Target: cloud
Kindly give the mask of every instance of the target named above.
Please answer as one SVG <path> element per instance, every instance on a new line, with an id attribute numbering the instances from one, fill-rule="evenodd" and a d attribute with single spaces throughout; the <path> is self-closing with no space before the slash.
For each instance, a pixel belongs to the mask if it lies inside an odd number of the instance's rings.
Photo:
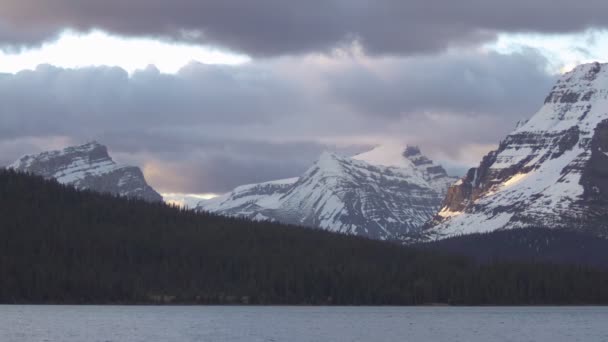
<path id="1" fill-rule="evenodd" d="M 259 74 L 255 66 L 237 68 L 191 64 L 175 75 L 160 74 L 153 66 L 129 76 L 123 69 L 115 67 L 93 67 L 78 69 L 62 69 L 43 64 L 33 71 L 22 71 L 12 76 L 6 75 L 0 78 L 0 90 L 3 100 L 0 107 L 5 114 L 0 119 L 0 135 L 5 136 L 48 134 L 59 135 L 70 133 L 76 126 L 85 133 L 97 131 L 102 127 L 116 129 L 120 127 L 132 128 L 136 127 L 143 131 L 158 127 L 168 128 L 188 126 L 194 124 L 266 123 L 271 117 L 285 114 L 283 108 L 293 105 L 298 107 L 299 98 L 292 86 L 269 74 L 267 69 Z"/>
<path id="2" fill-rule="evenodd" d="M 427 153 L 440 159 L 468 164 L 479 157 L 462 154 L 473 146 L 489 146 L 498 142 L 518 120 L 529 116 L 541 105 L 554 77 L 544 72 L 547 62 L 532 51 L 507 55 L 480 52 L 457 55 L 447 54 L 429 59 L 420 57 L 392 58 L 351 54 L 330 57 L 317 55 L 260 60 L 237 66 L 218 66 L 191 64 L 175 74 L 163 74 L 153 67 L 130 74 L 119 68 L 101 67 L 65 69 L 44 65 L 32 71 L 0 75 L 0 162 L 8 163 L 23 154 L 96 139 L 108 145 L 111 153 L 118 161 L 142 166 L 151 183 L 162 192 L 224 192 L 237 185 L 296 176 L 305 170 L 325 148 L 348 154 L 359 152 L 373 144 L 396 140 L 420 144 Z"/>
<path id="3" fill-rule="evenodd" d="M 441 50 L 454 45 L 476 44 L 494 38 L 497 32 L 529 32 L 558 33 L 579 31 L 592 27 L 608 27 L 608 3 L 600 0 L 511 0 L 409 0 L 320 0 L 298 1 L 270 0 L 245 1 L 237 0 L 184 0 L 162 1 L 136 0 L 77 0 L 3 0 L 0 15 L 0 44 L 7 46 L 35 44 L 53 37 L 66 27 L 81 31 L 100 29 L 126 36 L 147 36 L 217 45 L 255 56 L 271 56 L 326 51 L 357 40 L 370 54 L 416 54 Z"/>
<path id="4" fill-rule="evenodd" d="M 529 49 L 521 52 L 507 55 L 492 52 L 486 53 L 471 53 L 445 54 L 439 56 L 374 63 L 373 67 L 368 68 L 357 65 L 330 74 L 334 95 L 354 110 L 383 115 L 399 116 L 424 112 L 452 112 L 470 114 L 486 114 L 507 115 L 517 113 L 529 114 L 529 109 L 539 105 L 555 80 L 547 75 L 546 65 L 548 61 L 534 50 Z"/>

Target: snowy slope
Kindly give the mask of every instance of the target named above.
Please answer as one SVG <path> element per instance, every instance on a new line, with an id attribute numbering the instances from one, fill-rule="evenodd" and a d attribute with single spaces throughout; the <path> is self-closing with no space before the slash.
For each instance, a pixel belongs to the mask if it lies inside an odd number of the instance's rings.
<path id="1" fill-rule="evenodd" d="M 238 216 L 262 220 L 265 219 L 300 225 L 317 227 L 332 231 L 365 236 L 380 239 L 392 239 L 416 230 L 434 214 L 438 209 L 447 186 L 440 188 L 439 184 L 444 184 L 455 180 L 445 175 L 448 180 L 440 180 L 440 176 L 429 172 L 430 165 L 426 162 L 418 166 L 407 158 L 402 148 L 395 163 L 403 163 L 401 167 L 374 165 L 358 159 L 366 159 L 365 155 L 349 158 L 326 152 L 301 177 L 238 187 L 228 194 L 200 203 L 198 209 L 233 216 Z M 412 147 L 412 160 L 418 160 L 420 154 L 418 149 Z"/>
<path id="2" fill-rule="evenodd" d="M 501 229 L 536 226 L 584 230 L 602 236 L 608 236 L 608 141 L 608 65 L 595 63 L 580 66 L 563 76 L 554 87 L 540 110 L 529 120 L 521 124 L 502 141 L 498 149 L 484 157 L 479 167 L 471 170 L 465 177 L 449 190 L 443 207 L 425 232 L 430 238 L 436 238 Z"/>
<path id="3" fill-rule="evenodd" d="M 378 146 L 370 151 L 354 156 L 353 159 L 364 161 L 370 164 L 379 166 L 394 167 L 411 170 L 412 173 L 417 173 L 433 188 L 444 195 L 447 190 L 456 180 L 454 177 L 450 177 L 442 166 L 436 164 L 431 160 L 422 154 L 419 147 L 415 146 L 408 146 L 404 147 L 397 144 L 387 144 Z"/>
<path id="4" fill-rule="evenodd" d="M 279 207 L 281 197 L 289 190 L 292 185 L 298 181 L 298 178 L 287 179 L 267 182 L 256 184 L 243 185 L 236 188 L 231 192 L 211 199 L 199 202 L 198 208 L 213 212 L 218 212 L 230 216 L 242 216 L 261 220 L 272 219 L 272 217 L 268 217 L 263 214 L 265 211 L 275 209 Z"/>
<path id="5" fill-rule="evenodd" d="M 140 198 L 150 201 L 162 201 L 162 197 L 146 183 L 142 172 L 138 167 L 117 165 L 109 156 L 106 147 L 96 142 L 91 142 L 84 145 L 69 147 L 62 150 L 45 152 L 35 155 L 26 155 L 7 167 L 19 171 L 33 173 L 48 178 L 52 178 L 63 184 L 71 185 L 79 189 L 87 189 L 95 191 L 114 194 L 127 197 Z"/>

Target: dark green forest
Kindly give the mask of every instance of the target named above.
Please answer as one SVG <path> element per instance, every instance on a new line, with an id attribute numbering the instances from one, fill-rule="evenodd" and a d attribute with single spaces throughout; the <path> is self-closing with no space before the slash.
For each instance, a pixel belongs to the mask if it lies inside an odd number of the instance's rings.
<path id="1" fill-rule="evenodd" d="M 538 228 L 527 228 L 523 229 L 511 229 L 479 234 L 472 234 L 450 238 L 430 243 L 416 245 L 417 248 L 467 256 L 481 263 L 487 263 L 499 260 L 515 262 L 519 261 L 528 262 L 539 262 L 560 264 L 583 265 L 600 269 L 608 270 L 608 240 L 585 233 L 560 229 Z"/>
<path id="2" fill-rule="evenodd" d="M 472 258 L 447 255 L 445 251 L 425 250 L 311 229 L 200 214 L 174 207 L 76 190 L 42 178 L 0 170 L 0 303 L 98 303 L 271 304 L 390 305 L 415 305 L 441 303 L 458 305 L 569 304 L 608 304 L 608 273 L 584 266 L 524 261 L 496 261 L 481 263 Z"/>

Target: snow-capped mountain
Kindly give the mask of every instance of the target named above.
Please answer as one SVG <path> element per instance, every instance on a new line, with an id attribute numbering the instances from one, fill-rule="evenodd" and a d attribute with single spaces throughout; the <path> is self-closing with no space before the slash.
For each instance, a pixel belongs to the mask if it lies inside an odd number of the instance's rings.
<path id="1" fill-rule="evenodd" d="M 441 166 L 436 165 L 420 154 L 419 148 L 410 147 L 398 154 L 392 163 L 380 162 L 377 159 L 386 152 L 382 146 L 375 150 L 352 158 L 344 157 L 328 152 L 323 153 L 317 162 L 300 177 L 249 185 L 240 186 L 229 193 L 213 199 L 200 202 L 198 210 L 209 211 L 231 216 L 238 216 L 261 220 L 265 219 L 306 226 L 317 227 L 332 231 L 358 235 L 379 239 L 393 239 L 418 229 L 437 212 L 448 184 L 456 180 L 447 175 Z"/>
<path id="2" fill-rule="evenodd" d="M 162 197 L 151 187 L 146 182 L 142 172 L 138 167 L 130 166 L 121 166 L 115 163 L 110 157 L 106 147 L 96 142 L 92 142 L 79 146 L 69 147 L 62 150 L 45 152 L 35 155 L 26 155 L 7 167 L 11 169 L 36 174 L 46 178 L 55 179 L 60 183 L 73 186 L 79 189 L 86 189 L 105 193 L 109 193 L 132 198 L 138 198 L 153 202 L 162 201 Z"/>
<path id="3" fill-rule="evenodd" d="M 580 66 L 562 76 L 547 97 L 543 106 L 529 121 L 523 122 L 501 142 L 498 149 L 485 156 L 478 167 L 470 170 L 467 175 L 449 190 L 442 209 L 424 232 L 426 237 L 437 238 L 463 234 L 521 227 L 540 227 L 574 229 L 608 237 L 608 64 L 593 63 Z"/>

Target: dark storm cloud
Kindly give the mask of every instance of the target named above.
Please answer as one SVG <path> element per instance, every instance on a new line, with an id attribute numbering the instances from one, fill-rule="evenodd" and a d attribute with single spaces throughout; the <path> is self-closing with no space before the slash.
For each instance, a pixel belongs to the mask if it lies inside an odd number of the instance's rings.
<path id="1" fill-rule="evenodd" d="M 223 192 L 239 184 L 296 176 L 307 168 L 325 148 L 351 154 L 384 138 L 402 138 L 422 145 L 425 150 L 458 159 L 462 149 L 472 145 L 495 144 L 520 119 L 529 116 L 539 107 L 553 77 L 543 72 L 546 61 L 530 51 L 522 54 L 504 55 L 480 53 L 431 58 L 371 59 L 348 56 L 330 60 L 322 59 L 282 58 L 235 66 L 190 65 L 174 75 L 160 73 L 153 67 L 130 75 L 120 68 L 102 67 L 67 69 L 45 66 L 11 75 L 0 75 L 0 160 L 6 163 L 24 154 L 96 139 L 108 145 L 117 160 L 142 166 L 153 185 L 162 191 L 179 192 Z"/>
<path id="2" fill-rule="evenodd" d="M 176 160 L 175 156 L 168 156 L 158 155 L 159 160 L 147 161 L 149 181 L 153 184 L 160 184 L 160 191 L 166 191 L 190 193 L 221 193 L 240 185 L 292 177 L 300 174 L 306 170 L 326 147 L 315 143 L 301 143 L 296 145 L 286 144 L 263 144 L 262 148 L 248 155 L 244 151 L 248 149 L 239 142 L 220 141 L 216 143 L 223 146 L 223 150 L 229 150 L 233 152 L 220 154 L 217 150 L 208 150 L 198 145 L 194 153 L 180 152 L 181 160 Z M 281 149 L 290 148 L 290 153 L 279 157 Z M 184 158 L 185 154 L 189 158 Z"/>
<path id="3" fill-rule="evenodd" d="M 502 55 L 497 53 L 444 55 L 397 62 L 365 69 L 356 66 L 330 74 L 334 95 L 354 110 L 391 116 L 400 116 L 425 112 L 454 112 L 458 113 L 508 115 L 514 114 L 529 115 L 530 108 L 540 105 L 555 80 L 547 75 L 546 66 L 547 60 L 532 49 L 511 55 Z"/>
<path id="4" fill-rule="evenodd" d="M 38 45 L 44 41 L 52 40 L 56 38 L 60 32 L 56 28 L 49 30 L 50 28 L 30 26 L 28 27 L 20 25 L 15 26 L 11 25 L 8 25 L 3 21 L 8 20 L 0 14 L 0 49 L 7 50 L 10 52 L 17 52 L 22 48 Z"/>
<path id="5" fill-rule="evenodd" d="M 315 0 L 301 1 L 267 0 L 248 1 L 236 0 L 104 0 L 2 0 L 0 14 L 0 43 L 7 45 L 31 44 L 52 36 L 64 28 L 71 28 L 82 31 L 98 28 L 123 35 L 134 36 L 152 36 L 180 40 L 215 44 L 254 55 L 276 55 L 328 50 L 338 45 L 357 40 L 371 53 L 407 54 L 434 51 L 453 45 L 475 43 L 491 38 L 497 31 L 524 32 L 571 32 L 593 27 L 608 27 L 608 2 L 601 0 L 507 0 Z"/>
<path id="6" fill-rule="evenodd" d="M 262 141 L 244 137 L 227 136 L 223 137 L 196 137 L 170 134 L 154 135 L 142 133 L 129 135 L 113 133 L 106 133 L 98 140 L 111 142 L 112 153 L 116 152 L 118 158 L 128 163 L 149 166 L 148 178 L 154 184 L 158 184 L 161 191 L 170 192 L 200 193 L 204 192 L 221 193 L 240 185 L 297 176 L 306 170 L 324 150 L 330 150 L 347 155 L 350 155 L 367 150 L 371 146 L 356 146 L 338 147 L 324 144 L 314 141 L 285 142 Z"/>
<path id="7" fill-rule="evenodd" d="M 245 66 L 237 68 L 191 64 L 175 75 L 161 74 L 154 66 L 134 73 L 131 77 L 123 69 L 115 67 L 94 67 L 78 69 L 62 69 L 46 65 L 40 66 L 34 71 L 22 71 L 13 76 L 0 77 L 1 110 L 0 125 L 0 135 L 4 137 L 45 134 L 59 135 L 72 133 L 76 127 L 85 133 L 103 128 L 109 129 L 136 128 L 143 130 L 158 127 L 185 126 L 195 124 L 265 123 L 274 116 L 282 115 L 287 107 L 302 108 L 297 104 L 302 94 L 297 94 L 291 85 L 278 77 L 274 77 L 269 70 L 259 70 L 254 66 Z"/>

